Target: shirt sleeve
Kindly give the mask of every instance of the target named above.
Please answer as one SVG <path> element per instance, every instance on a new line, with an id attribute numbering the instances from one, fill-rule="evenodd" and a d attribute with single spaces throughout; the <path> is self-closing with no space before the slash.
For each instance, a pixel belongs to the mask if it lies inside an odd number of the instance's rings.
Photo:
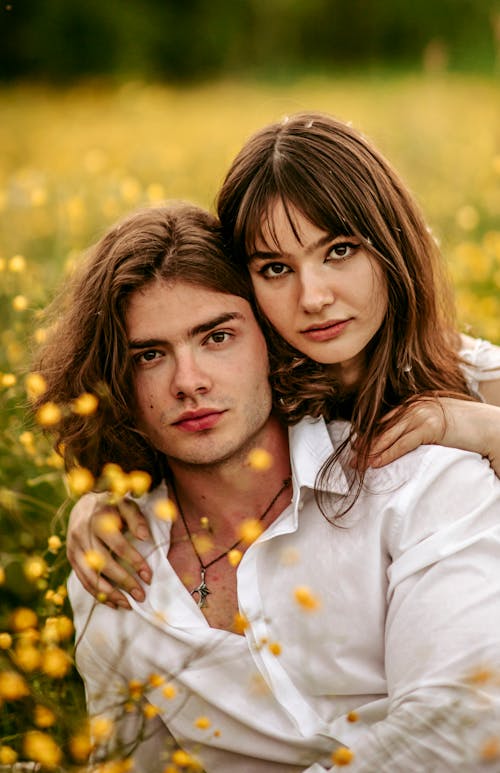
<path id="1" fill-rule="evenodd" d="M 491 759 L 487 760 L 487 744 L 498 737 L 500 721 L 500 483 L 484 462 L 474 455 L 447 450 L 442 453 L 429 452 L 400 497 L 400 514 L 389 543 L 392 560 L 388 575 L 385 659 L 390 711 L 385 719 L 366 728 L 352 748 L 355 756 L 348 769 L 352 773 L 440 773 L 491 770 Z M 316 763 L 307 772 L 316 773 L 324 769 Z"/>
<path id="2" fill-rule="evenodd" d="M 483 381 L 500 380 L 500 347 L 482 339 L 475 338 L 465 335 L 461 335 L 461 342 L 460 355 L 463 361 L 462 366 L 469 384 L 473 392 L 477 393 L 480 389 L 480 383 Z"/>

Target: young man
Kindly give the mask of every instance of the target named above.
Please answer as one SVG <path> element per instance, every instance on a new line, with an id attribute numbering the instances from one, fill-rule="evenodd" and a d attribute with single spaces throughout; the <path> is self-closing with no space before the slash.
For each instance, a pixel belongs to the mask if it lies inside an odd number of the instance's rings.
<path id="1" fill-rule="evenodd" d="M 265 340 L 253 313 L 248 285 L 225 261 L 216 223 L 207 214 L 190 207 L 152 209 L 134 216 L 104 236 L 80 275 L 40 366 L 49 386 L 45 398 L 67 402 L 83 391 L 101 391 L 103 406 L 94 417 L 67 416 L 58 430 L 67 456 L 98 473 L 106 461 L 151 472 L 156 488 L 139 501 L 153 537 L 135 544 L 152 567 L 152 584 L 142 586 L 143 602 L 128 597 L 129 611 L 95 603 L 74 574 L 68 583 L 77 631 L 77 663 L 85 683 L 90 713 L 105 714 L 115 721 L 114 741 L 133 753 L 137 771 L 164 770 L 172 740 L 199 757 L 206 773 L 323 771 L 349 760 L 352 771 L 480 771 L 485 747 L 497 730 L 499 707 L 496 685 L 500 656 L 500 482 L 480 456 L 437 447 L 424 447 L 381 470 L 367 472 L 366 486 L 339 527 L 332 524 L 315 503 L 314 488 L 318 473 L 344 434 L 344 424 L 305 420 L 287 432 L 273 412 Z M 342 510 L 350 490 L 346 472 L 340 466 L 327 484 L 331 511 Z M 176 520 L 157 517 L 168 496 L 176 504 Z"/>

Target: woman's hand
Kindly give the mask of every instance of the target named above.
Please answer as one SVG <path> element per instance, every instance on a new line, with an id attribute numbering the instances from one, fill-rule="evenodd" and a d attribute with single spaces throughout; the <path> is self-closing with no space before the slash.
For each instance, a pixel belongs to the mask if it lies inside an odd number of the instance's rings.
<path id="1" fill-rule="evenodd" d="M 146 520 L 135 503 L 131 500 L 125 499 L 114 505 L 107 503 L 107 495 L 89 494 L 78 500 L 71 513 L 67 533 L 67 551 L 68 559 L 81 583 L 88 592 L 111 607 L 119 606 L 130 610 L 130 604 L 119 588 L 124 589 L 139 601 L 144 601 L 145 595 L 136 575 L 138 574 L 145 583 L 150 584 L 152 575 L 151 570 L 141 554 L 133 548 L 126 536 L 126 532 L 141 540 L 151 538 Z"/>
<path id="2" fill-rule="evenodd" d="M 500 407 L 483 403 L 449 398 L 424 398 L 415 402 L 398 422 L 386 430 L 382 430 L 371 449 L 367 464 L 372 467 L 382 467 L 423 444 L 438 444 L 478 453 L 487 458 L 496 474 L 500 477 Z M 390 421 L 392 412 L 385 417 L 384 421 Z"/>

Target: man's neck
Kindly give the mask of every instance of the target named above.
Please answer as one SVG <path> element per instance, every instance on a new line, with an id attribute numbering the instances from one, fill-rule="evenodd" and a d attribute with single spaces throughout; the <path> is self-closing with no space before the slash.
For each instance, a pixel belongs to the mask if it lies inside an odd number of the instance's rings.
<path id="1" fill-rule="evenodd" d="M 239 454 L 213 465 L 185 465 L 177 460 L 169 459 L 169 470 L 174 480 L 175 490 L 188 519 L 196 521 L 202 515 L 207 518 L 214 527 L 223 526 L 224 522 L 232 522 L 259 517 L 279 491 L 286 479 L 290 477 L 290 464 L 288 440 L 288 432 L 275 417 L 271 417 L 265 428 L 253 442 Z M 256 449 L 262 452 L 253 464 L 249 460 L 249 452 Z M 270 516 L 271 520 L 282 510 L 282 501 L 278 501 Z M 267 457 L 271 462 L 267 470 L 264 463 Z"/>

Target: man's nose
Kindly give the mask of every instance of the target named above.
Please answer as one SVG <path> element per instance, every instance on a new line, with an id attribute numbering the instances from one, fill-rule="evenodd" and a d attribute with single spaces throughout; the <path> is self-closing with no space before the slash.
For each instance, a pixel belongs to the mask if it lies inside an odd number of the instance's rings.
<path id="1" fill-rule="evenodd" d="M 192 352 L 188 351 L 177 354 L 175 361 L 175 369 L 171 387 L 172 393 L 176 398 L 181 399 L 194 396 L 208 392 L 212 385 L 212 380 L 206 368 L 202 368 L 199 358 L 197 358 Z"/>

